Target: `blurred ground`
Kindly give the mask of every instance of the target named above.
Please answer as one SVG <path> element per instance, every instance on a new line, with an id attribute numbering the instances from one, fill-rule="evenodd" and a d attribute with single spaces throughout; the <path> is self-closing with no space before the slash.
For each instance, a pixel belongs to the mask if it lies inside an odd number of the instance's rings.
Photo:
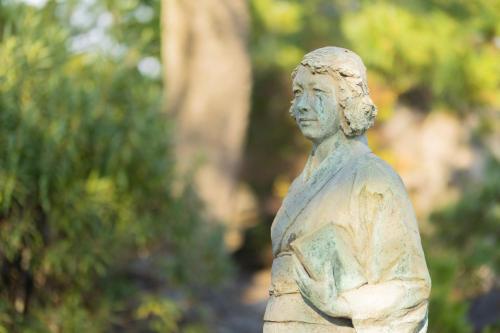
<path id="1" fill-rule="evenodd" d="M 263 317 L 268 296 L 268 290 L 270 283 L 270 270 L 266 269 L 252 273 L 240 273 L 237 279 L 233 281 L 220 292 L 209 294 L 206 300 L 214 312 L 214 323 L 213 321 L 214 332 L 223 333 L 261 333 L 262 329 Z"/>

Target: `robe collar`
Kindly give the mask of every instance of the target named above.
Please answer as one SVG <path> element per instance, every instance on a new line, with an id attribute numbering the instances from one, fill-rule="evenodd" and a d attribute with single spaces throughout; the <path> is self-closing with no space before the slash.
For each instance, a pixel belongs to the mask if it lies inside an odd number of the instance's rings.
<path id="1" fill-rule="evenodd" d="M 287 195 L 284 200 L 281 208 L 272 227 L 272 234 L 282 238 L 287 230 L 294 224 L 296 219 L 318 192 L 343 168 L 352 160 L 363 153 L 370 152 L 370 150 L 366 144 L 358 141 L 353 141 L 352 144 L 342 144 L 337 147 L 334 147 L 327 157 L 318 165 L 316 169 L 310 172 L 312 161 L 312 155 L 310 155 L 304 168 L 300 175 L 296 178 L 290 187 Z"/>

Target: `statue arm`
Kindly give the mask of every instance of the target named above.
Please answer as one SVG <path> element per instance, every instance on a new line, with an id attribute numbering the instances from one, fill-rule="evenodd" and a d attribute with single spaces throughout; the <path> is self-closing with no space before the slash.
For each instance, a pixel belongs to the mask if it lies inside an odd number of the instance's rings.
<path id="1" fill-rule="evenodd" d="M 418 328 L 426 323 L 427 305 L 430 289 L 430 280 L 426 266 L 414 213 L 403 186 L 398 177 L 387 177 L 387 173 L 377 173 L 372 170 L 368 174 L 358 178 L 359 182 L 354 191 L 352 201 L 352 230 L 342 236 L 350 251 L 355 255 L 356 259 L 343 255 L 348 263 L 360 265 L 364 283 L 360 284 L 353 288 L 337 289 L 342 279 L 346 277 L 347 270 L 336 271 L 329 261 L 325 261 L 321 278 L 312 278 L 304 268 L 307 261 L 297 259 L 297 282 L 303 296 L 324 313 L 333 317 L 344 317 L 351 318 L 356 331 L 365 333 L 374 332 L 424 332 Z M 347 275 L 351 280 L 357 276 L 352 273 Z"/>
<path id="2" fill-rule="evenodd" d="M 381 328 L 396 327 L 387 332 L 423 332 L 416 329 L 427 322 L 427 305 L 430 292 L 430 280 L 423 252 L 417 223 L 410 200 L 400 179 L 389 167 L 379 163 L 373 165 L 360 176 L 357 188 L 353 193 L 352 208 L 356 210 L 356 217 L 353 229 L 355 251 L 363 269 L 367 283 L 361 287 L 344 292 L 338 295 L 339 308 L 347 309 L 357 332 L 380 332 Z"/>

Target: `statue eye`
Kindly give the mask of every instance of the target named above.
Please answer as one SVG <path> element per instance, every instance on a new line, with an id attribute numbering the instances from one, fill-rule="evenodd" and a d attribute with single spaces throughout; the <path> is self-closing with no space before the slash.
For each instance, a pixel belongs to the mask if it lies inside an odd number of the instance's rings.
<path id="1" fill-rule="evenodd" d="M 319 88 L 315 88 L 312 90 L 316 93 L 325 93 L 327 92 Z"/>
<path id="2" fill-rule="evenodd" d="M 296 96 L 301 94 L 303 92 L 299 89 L 294 89 L 293 92 L 294 95 Z"/>

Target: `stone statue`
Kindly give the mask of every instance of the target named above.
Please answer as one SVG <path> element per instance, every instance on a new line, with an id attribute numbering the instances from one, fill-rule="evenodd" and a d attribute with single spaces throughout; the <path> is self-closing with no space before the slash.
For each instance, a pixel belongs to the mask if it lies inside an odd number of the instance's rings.
<path id="1" fill-rule="evenodd" d="M 312 142 L 313 147 L 303 171 L 293 182 L 271 228 L 273 254 L 272 279 L 269 299 L 264 318 L 264 333 L 320 333 L 324 332 L 393 333 L 426 333 L 428 302 L 431 286 L 414 211 L 402 181 L 392 168 L 370 151 L 364 133 L 373 123 L 377 111 L 369 95 L 365 68 L 359 56 L 349 50 L 336 47 L 325 47 L 307 54 L 292 74 L 294 97 L 290 111 L 303 135 Z"/>

